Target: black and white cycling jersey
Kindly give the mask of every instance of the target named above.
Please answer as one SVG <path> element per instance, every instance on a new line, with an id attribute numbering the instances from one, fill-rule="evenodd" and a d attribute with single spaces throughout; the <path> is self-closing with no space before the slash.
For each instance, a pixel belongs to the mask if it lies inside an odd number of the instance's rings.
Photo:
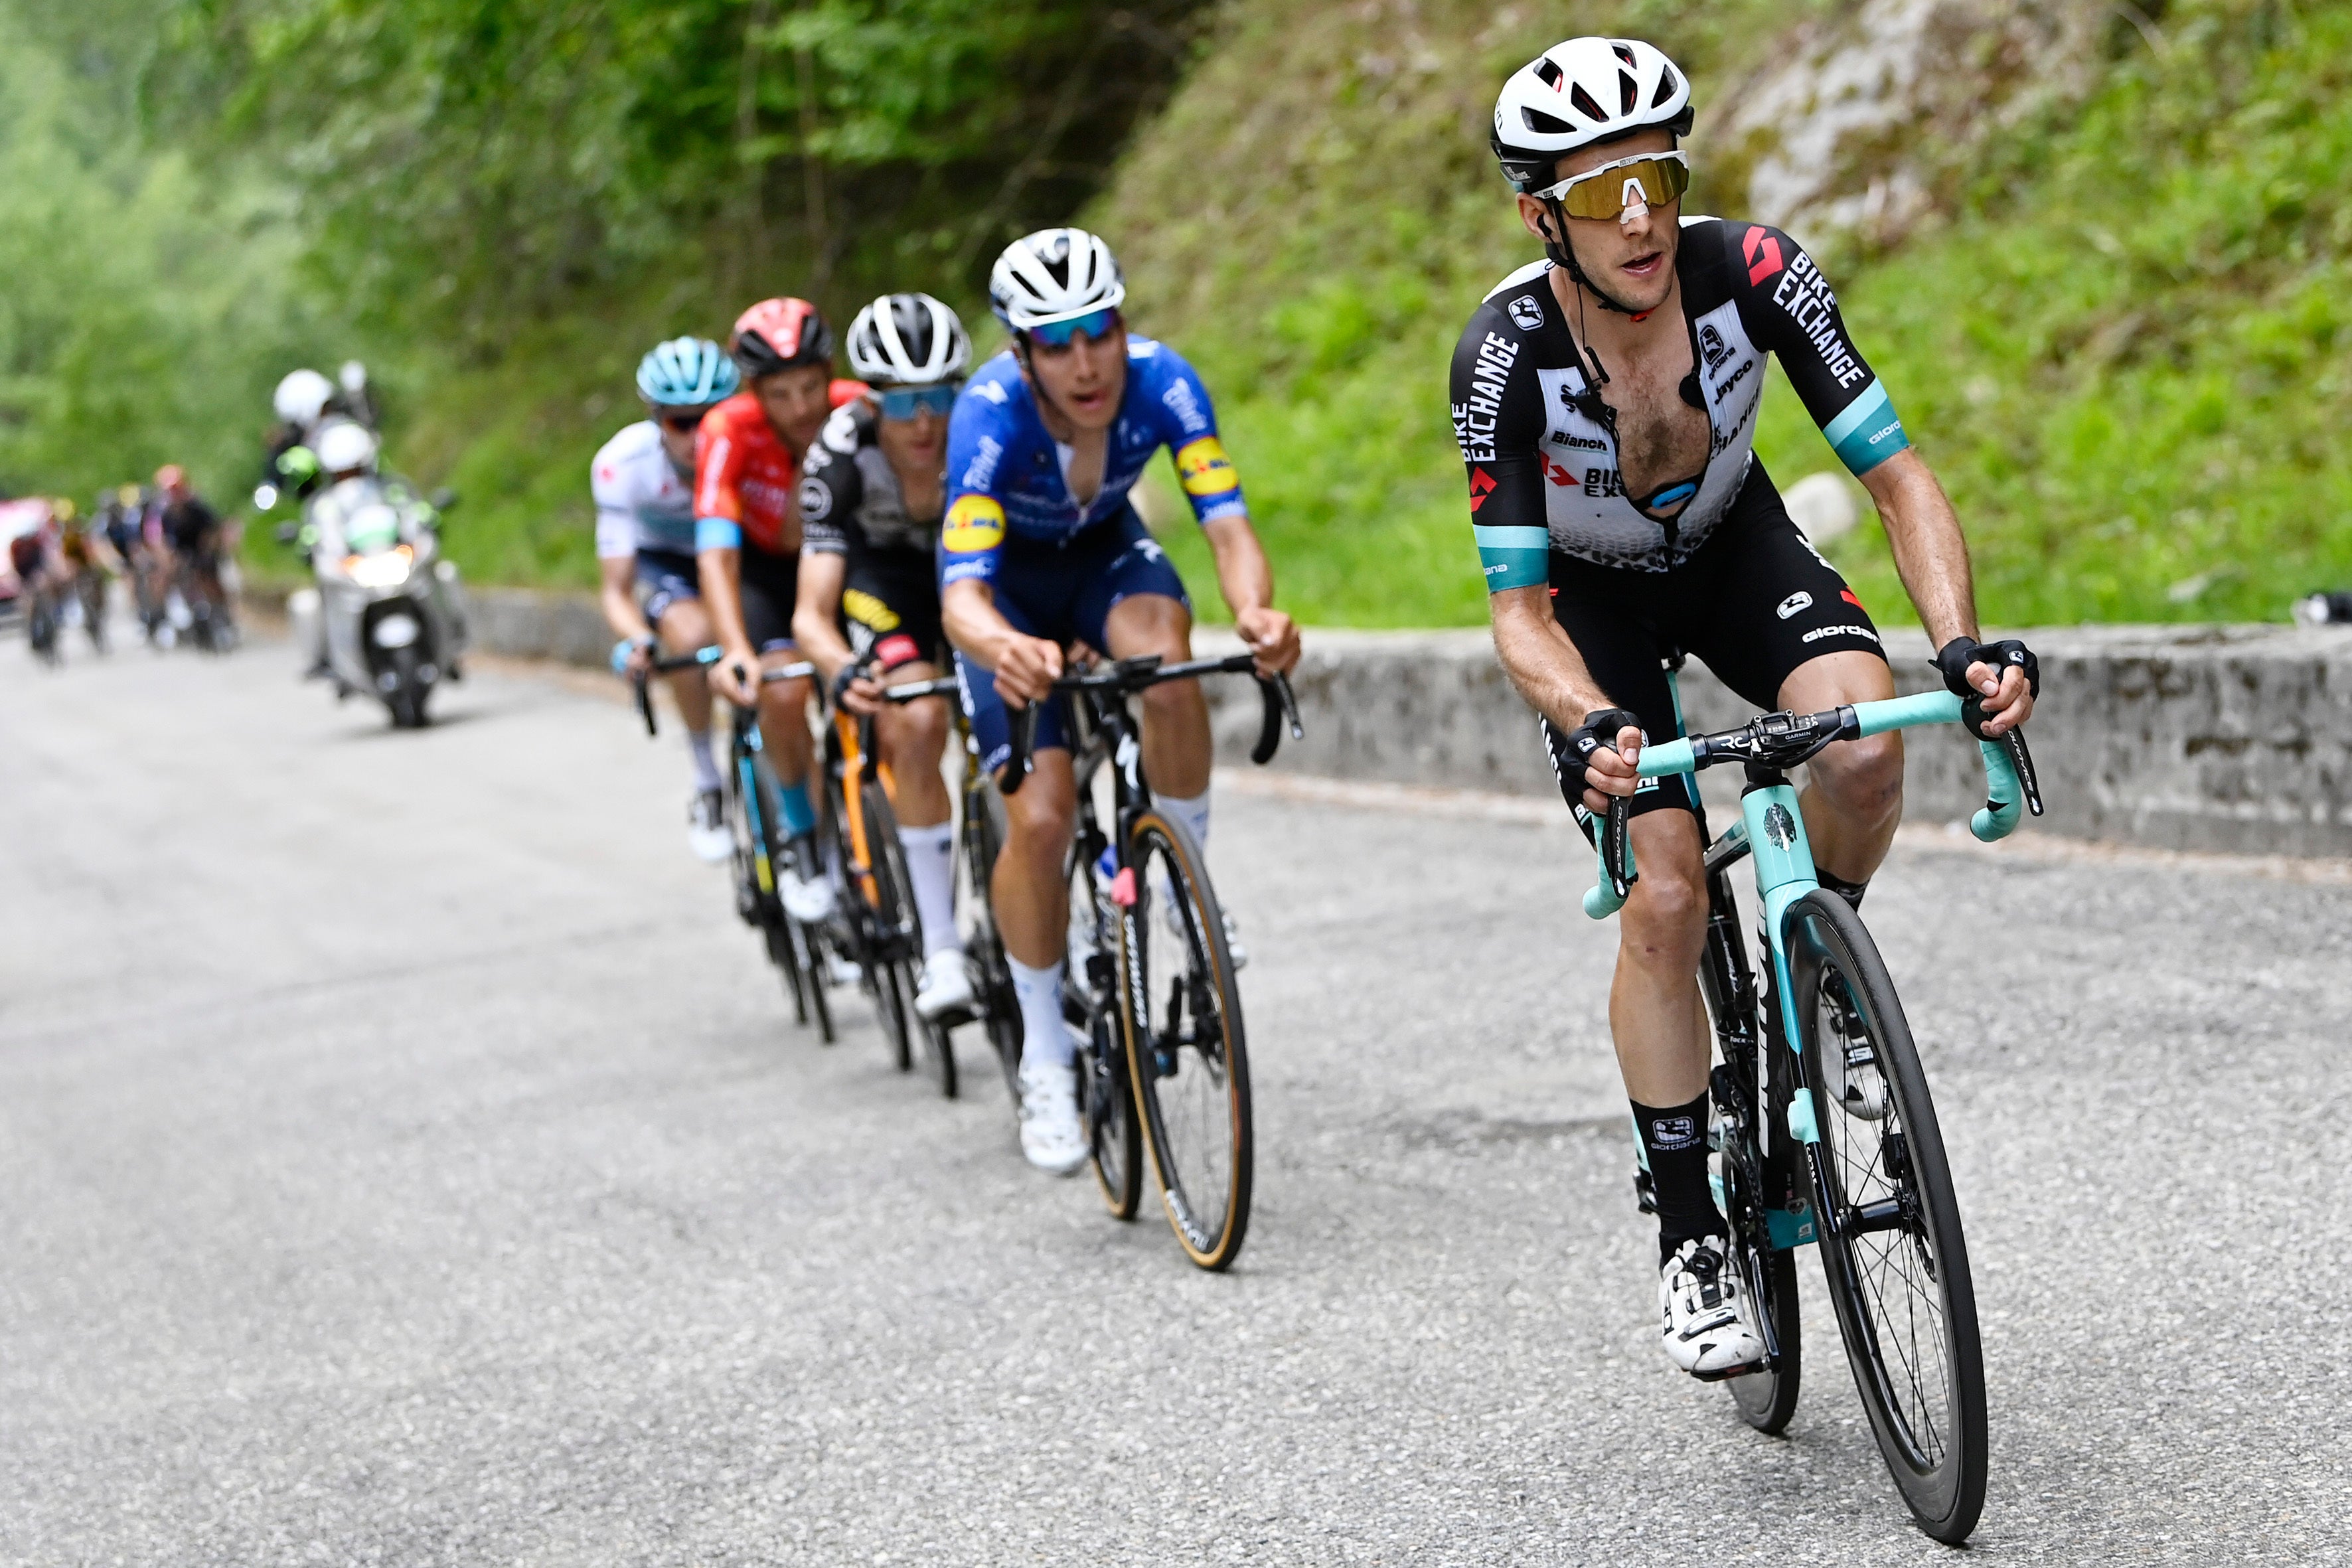
<path id="1" fill-rule="evenodd" d="M 1519 268 L 1486 297 L 1461 337 L 1451 368 L 1452 417 L 1469 479 L 1472 519 L 1489 592 L 1545 584 L 1551 550 L 1597 564 L 1660 574 L 1687 560 L 1730 511 L 1748 477 L 1767 355 L 1777 353 L 1792 385 L 1847 468 L 1860 476 L 1909 444 L 1886 393 L 1849 340 L 1832 292 L 1811 258 L 1785 233 L 1767 226 L 1694 216 L 1683 219 L 1675 267 L 1694 361 L 1683 397 L 1706 414 L 1713 434 L 1705 468 L 1643 497 L 1628 494 L 1622 477 L 1612 411 L 1595 394 L 1551 285 L 1549 260 Z"/>

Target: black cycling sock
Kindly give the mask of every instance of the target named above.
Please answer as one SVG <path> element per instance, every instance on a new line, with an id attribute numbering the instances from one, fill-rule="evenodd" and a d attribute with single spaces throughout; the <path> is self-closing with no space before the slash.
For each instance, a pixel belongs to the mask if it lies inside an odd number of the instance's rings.
<path id="1" fill-rule="evenodd" d="M 1630 1101 L 1654 1186 L 1660 1228 L 1660 1257 L 1662 1265 L 1686 1240 L 1726 1236 L 1728 1229 L 1717 1207 L 1709 1183 L 1707 1133 L 1708 1096 L 1704 1092 L 1685 1105 L 1659 1109 Z"/>
<path id="2" fill-rule="evenodd" d="M 1816 868 L 1816 879 L 1821 886 L 1844 899 L 1857 911 L 1868 885 L 1867 879 L 1862 882 L 1851 882 Z"/>

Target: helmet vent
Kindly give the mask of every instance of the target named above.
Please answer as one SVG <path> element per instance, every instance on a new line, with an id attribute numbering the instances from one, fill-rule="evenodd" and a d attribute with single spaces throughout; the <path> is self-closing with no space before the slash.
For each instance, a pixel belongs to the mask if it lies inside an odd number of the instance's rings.
<path id="1" fill-rule="evenodd" d="M 1670 68 L 1663 69 L 1657 88 L 1653 96 L 1651 106 L 1654 108 L 1665 103 L 1678 88 L 1678 82 L 1675 72 Z"/>
<path id="2" fill-rule="evenodd" d="M 1523 106 L 1521 112 L 1522 118 L 1528 130 L 1532 132 L 1547 135 L 1573 135 L 1576 129 L 1567 122 L 1542 111 Z"/>
<path id="3" fill-rule="evenodd" d="M 1559 66 L 1548 58 L 1542 58 L 1535 63 L 1533 69 L 1537 77 L 1555 90 L 1559 90 L 1565 73 Z"/>
<path id="4" fill-rule="evenodd" d="M 1610 118 L 1580 82 L 1571 87 L 1570 97 L 1571 103 L 1578 111 L 1595 123 L 1604 123 Z M 1563 132 L 1570 128 L 1562 126 Z"/>
<path id="5" fill-rule="evenodd" d="M 1621 40 L 1612 44 L 1613 53 L 1619 58 L 1629 69 L 1636 68 L 1637 64 L 1636 58 L 1630 45 Z"/>
<path id="6" fill-rule="evenodd" d="M 1627 114 L 1633 113 L 1638 102 L 1638 83 L 1631 74 L 1621 72 L 1620 81 L 1621 90 L 1621 113 Z"/>

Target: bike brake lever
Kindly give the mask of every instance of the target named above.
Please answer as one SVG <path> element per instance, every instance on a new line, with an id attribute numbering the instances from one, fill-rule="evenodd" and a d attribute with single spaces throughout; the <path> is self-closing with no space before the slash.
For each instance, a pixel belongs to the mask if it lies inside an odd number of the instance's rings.
<path id="1" fill-rule="evenodd" d="M 2039 793 L 2037 773 L 2021 725 L 2000 737 L 2000 742 L 2008 751 L 2016 768 L 2030 814 L 2037 818 L 2044 815 L 2043 804 Z"/>
<path id="2" fill-rule="evenodd" d="M 1628 797 L 1611 795 L 1604 823 L 1601 849 L 1602 865 L 1614 896 L 1622 902 L 1637 877 L 1631 860 L 1629 828 L 1632 800 Z"/>
<path id="3" fill-rule="evenodd" d="M 1038 717 L 1038 703 L 1032 702 L 1009 714 L 1011 750 L 999 786 L 1000 794 L 1008 797 L 1017 793 L 1030 772 L 1032 747 Z"/>
<path id="4" fill-rule="evenodd" d="M 657 724 L 649 692 L 649 680 L 646 672 L 641 670 L 632 673 L 632 682 L 635 704 L 645 724 L 648 737 L 657 736 Z"/>

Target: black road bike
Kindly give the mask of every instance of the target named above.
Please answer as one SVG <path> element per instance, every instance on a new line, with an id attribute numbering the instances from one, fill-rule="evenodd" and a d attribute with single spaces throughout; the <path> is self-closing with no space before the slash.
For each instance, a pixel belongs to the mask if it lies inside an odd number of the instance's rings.
<path id="1" fill-rule="evenodd" d="M 764 752 L 756 709 L 731 706 L 729 761 L 724 775 L 725 814 L 734 840 L 733 878 L 737 911 L 745 923 L 760 931 L 768 957 L 778 969 L 800 1025 L 815 1021 L 824 1043 L 836 1039 L 829 1005 L 825 932 L 792 918 L 778 891 L 778 874 L 785 855 L 785 837 L 772 810 L 778 785 Z M 632 676 L 635 700 L 649 737 L 658 731 L 650 689 L 650 676 L 712 666 L 722 654 L 714 645 L 683 656 L 657 659 Z M 814 674 L 813 664 L 798 662 L 761 672 L 761 684 L 803 679 Z"/>
<path id="2" fill-rule="evenodd" d="M 1138 1212 L 1147 1142 L 1170 1225 L 1188 1258 L 1202 1269 L 1225 1269 L 1238 1256 L 1247 1232 L 1254 1168 L 1254 1127 L 1244 1024 L 1223 913 L 1199 847 L 1181 823 L 1155 807 L 1143 771 L 1140 729 L 1129 700 L 1155 684 L 1255 670 L 1250 654 L 1169 664 L 1153 656 L 1112 661 L 1065 676 L 1054 687 L 1072 735 L 1077 822 L 1065 871 L 1070 900 L 1064 1013 L 1081 1036 L 1078 1092 L 1094 1171 L 1108 1209 L 1123 1221 Z M 1294 738 L 1304 738 L 1287 679 L 1259 677 L 1264 713 L 1253 762 L 1269 762 L 1286 726 Z M 1013 752 L 1001 773 L 1004 793 L 1016 793 L 1028 773 L 1038 710 L 1034 704 L 1013 713 Z M 1107 823 L 1097 809 L 1095 781 L 1108 769 L 1112 811 Z"/>

